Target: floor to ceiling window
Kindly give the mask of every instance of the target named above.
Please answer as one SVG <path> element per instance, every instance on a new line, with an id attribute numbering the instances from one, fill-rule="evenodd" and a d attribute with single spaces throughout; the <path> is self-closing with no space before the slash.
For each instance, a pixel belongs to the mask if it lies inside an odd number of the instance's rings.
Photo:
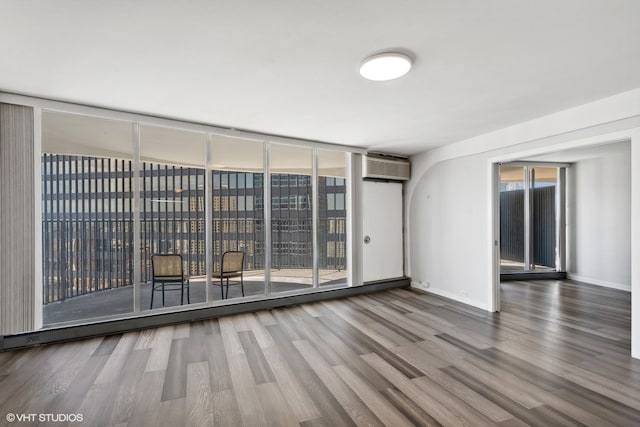
<path id="1" fill-rule="evenodd" d="M 217 276 L 212 278 L 212 299 L 233 298 L 265 294 L 264 163 L 264 142 L 226 136 L 212 135 L 209 156 L 209 171 L 213 188 L 212 199 L 212 269 L 214 273 L 222 270 L 223 257 L 233 255 L 228 252 L 241 252 L 242 277 L 231 277 L 227 293 L 226 279 Z M 237 268 L 230 265 L 229 269 L 233 270 Z M 220 286 L 221 278 L 224 289 Z"/>
<path id="2" fill-rule="evenodd" d="M 135 313 L 190 304 L 225 303 L 226 299 L 267 297 L 276 293 L 308 291 L 324 285 L 347 286 L 347 172 L 345 151 L 285 144 L 173 127 L 98 118 L 44 110 L 42 123 L 43 289 L 44 323 L 48 325 Z M 188 293 L 153 291 L 153 255 L 181 255 L 183 272 L 190 278 Z M 224 258 L 229 253 L 240 254 L 240 264 L 229 276 Z"/>
<path id="3" fill-rule="evenodd" d="M 318 191 L 318 220 L 317 233 L 319 265 L 318 279 L 320 286 L 340 284 L 346 283 L 347 277 L 346 255 L 347 251 L 346 227 L 346 190 L 347 186 L 346 161 L 346 156 L 344 152 L 317 149 L 318 177 L 317 185 Z"/>
<path id="4" fill-rule="evenodd" d="M 174 306 L 189 302 L 193 303 L 206 302 L 205 273 L 206 258 L 205 243 L 205 134 L 168 128 L 142 125 L 140 129 L 140 243 L 141 268 L 140 283 L 140 309 L 147 309 L 151 307 L 151 290 L 153 275 L 152 255 L 174 254 L 181 255 L 184 273 L 189 276 L 189 299 L 183 289 L 178 290 L 178 285 L 172 285 L 172 291 L 165 291 L 164 300 L 161 291 L 156 291 L 153 307 Z"/>
<path id="5" fill-rule="evenodd" d="M 133 264 L 134 260 L 133 243 L 132 174 L 133 166 L 133 127 L 131 123 L 70 115 L 44 111 L 42 117 L 42 185 L 43 323 L 48 324 L 81 320 L 93 317 L 125 314 L 133 311 Z"/>
<path id="6" fill-rule="evenodd" d="M 271 238 L 271 292 L 287 291 L 301 286 L 313 287 L 313 221 L 312 168 L 313 157 L 311 148 L 272 144 L 270 148 Z"/>

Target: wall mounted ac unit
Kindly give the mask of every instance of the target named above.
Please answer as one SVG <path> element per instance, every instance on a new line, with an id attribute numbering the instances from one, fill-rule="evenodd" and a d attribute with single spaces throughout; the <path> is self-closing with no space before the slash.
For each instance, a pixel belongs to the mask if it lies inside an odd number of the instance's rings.
<path id="1" fill-rule="evenodd" d="M 392 155 L 377 153 L 367 153 L 363 158 L 363 179 L 370 179 L 396 181 L 405 181 L 410 179 L 410 161 L 406 158 Z"/>

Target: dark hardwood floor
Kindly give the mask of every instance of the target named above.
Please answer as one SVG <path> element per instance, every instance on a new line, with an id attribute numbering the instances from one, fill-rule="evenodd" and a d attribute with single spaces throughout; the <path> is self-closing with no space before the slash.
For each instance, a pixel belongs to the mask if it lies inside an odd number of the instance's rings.
<path id="1" fill-rule="evenodd" d="M 50 425 L 122 426 L 299 425 L 305 426 L 382 425 L 552 426 L 557 425 L 640 426 L 640 362 L 630 358 L 630 293 L 563 281 L 506 282 L 502 286 L 502 313 L 492 314 L 441 298 L 409 290 L 397 290 L 270 311 L 4 353 L 0 353 L 0 425 L 31 425 L 36 423 L 6 421 L 8 414 L 82 414 L 83 421 Z"/>

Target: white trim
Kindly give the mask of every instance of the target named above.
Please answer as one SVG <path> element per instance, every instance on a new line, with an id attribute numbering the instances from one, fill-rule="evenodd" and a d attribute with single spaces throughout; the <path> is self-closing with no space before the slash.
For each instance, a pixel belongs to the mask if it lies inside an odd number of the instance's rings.
<path id="1" fill-rule="evenodd" d="M 54 111 L 79 115 L 131 122 L 136 122 L 146 125 L 191 131 L 206 132 L 217 135 L 253 140 L 261 142 L 266 141 L 280 144 L 320 148 L 329 150 L 359 153 L 367 153 L 366 149 L 327 142 L 303 139 L 257 132 L 182 120 L 169 117 L 164 117 L 138 113 L 122 111 L 112 109 L 52 100 L 16 94 L 0 92 L 0 102 L 15 104 Z"/>
<path id="2" fill-rule="evenodd" d="M 567 238 L 567 228 L 566 224 L 567 212 L 567 189 L 566 180 L 567 170 L 570 166 L 558 168 L 558 190 L 556 193 L 556 245 L 557 249 L 556 258 L 556 271 L 566 271 L 567 267 L 567 252 L 566 248 Z"/>
<path id="3" fill-rule="evenodd" d="M 271 296 L 271 278 L 272 256 L 272 243 L 271 210 L 271 192 L 270 143 L 265 141 L 263 144 L 263 189 L 264 235 L 264 254 L 265 258 L 264 263 L 265 296 Z"/>
<path id="4" fill-rule="evenodd" d="M 42 329 L 43 325 L 43 261 L 42 232 L 42 156 L 41 152 L 42 140 L 42 113 L 41 109 L 37 107 L 33 109 L 33 127 L 34 181 L 34 264 L 33 266 L 35 283 L 33 307 L 34 311 L 33 326 L 34 330 Z"/>
<path id="5" fill-rule="evenodd" d="M 346 215 L 346 219 L 345 224 L 346 230 L 346 245 L 345 249 L 347 274 L 347 282 L 348 286 L 353 286 L 356 284 L 355 263 L 354 264 L 355 258 L 354 236 L 355 230 L 353 224 L 353 216 L 355 201 L 354 203 L 355 198 L 353 189 L 354 187 L 355 174 L 353 165 L 354 159 L 354 155 L 348 152 L 345 157 L 346 165 L 345 199 Z"/>
<path id="6" fill-rule="evenodd" d="M 640 358 L 640 129 L 638 129 L 631 139 L 631 247 L 631 288 L 632 292 L 631 299 L 631 353 L 633 358 Z"/>
<path id="7" fill-rule="evenodd" d="M 500 179 L 499 172 L 500 167 L 498 163 L 489 163 L 488 172 L 488 176 L 491 200 L 489 206 L 490 227 L 488 229 L 488 240 L 489 245 L 488 258 L 488 263 L 492 266 L 489 270 L 488 282 L 490 287 L 488 302 L 488 311 L 495 312 L 499 312 L 501 307 L 500 296 L 500 256 L 499 235 L 500 231 L 499 186 Z"/>
<path id="8" fill-rule="evenodd" d="M 141 291 L 141 269 L 142 265 L 141 260 L 141 220 L 140 216 L 141 210 L 141 197 L 140 159 L 141 137 L 140 123 L 132 123 L 133 131 L 133 140 L 132 181 L 134 190 L 132 195 L 133 207 L 133 253 L 137 255 L 133 257 L 133 313 L 138 313 L 142 310 Z"/>
<path id="9" fill-rule="evenodd" d="M 533 185 L 534 175 L 533 168 L 529 166 L 523 166 L 524 192 L 524 271 L 527 272 L 531 271 L 534 267 L 533 256 L 534 251 L 533 232 Z"/>
<path id="10" fill-rule="evenodd" d="M 212 155 L 213 149 L 213 143 L 211 135 L 207 133 L 204 138 L 205 178 L 205 254 L 206 258 L 205 263 L 205 300 L 208 304 L 212 297 L 211 293 L 213 270 L 213 188 L 212 175 L 214 160 Z"/>
<path id="11" fill-rule="evenodd" d="M 349 179 L 347 182 L 348 187 L 346 204 L 347 210 L 347 248 L 350 248 L 347 253 L 348 282 L 350 286 L 359 286 L 363 285 L 363 228 L 362 219 L 363 215 L 362 202 L 362 156 L 357 153 L 352 153 L 348 154 L 347 173 Z"/>
<path id="12" fill-rule="evenodd" d="M 487 305 L 479 301 L 471 299 L 467 297 L 461 296 L 448 291 L 436 288 L 423 286 L 415 282 L 411 282 L 411 287 L 419 290 L 446 298 L 472 306 L 478 308 L 482 310 L 491 311 Z"/>
<path id="13" fill-rule="evenodd" d="M 561 162 L 551 162 L 523 161 L 515 161 L 511 162 L 504 163 L 501 165 L 508 166 L 523 166 L 534 167 L 557 168 L 568 167 L 572 164 Z"/>
<path id="14" fill-rule="evenodd" d="M 311 179 L 312 183 L 312 233 L 312 287 L 316 289 L 319 287 L 319 251 L 318 232 L 319 210 L 319 193 L 318 188 L 319 184 L 318 177 L 318 167 L 317 148 L 313 147 L 311 151 L 312 159 L 312 175 Z"/>
<path id="15" fill-rule="evenodd" d="M 573 280 L 578 282 L 582 282 L 587 284 L 610 288 L 624 291 L 631 292 L 631 284 L 623 284 L 611 282 L 606 281 L 588 277 L 584 276 L 574 275 L 576 274 L 567 273 L 567 279 Z"/>

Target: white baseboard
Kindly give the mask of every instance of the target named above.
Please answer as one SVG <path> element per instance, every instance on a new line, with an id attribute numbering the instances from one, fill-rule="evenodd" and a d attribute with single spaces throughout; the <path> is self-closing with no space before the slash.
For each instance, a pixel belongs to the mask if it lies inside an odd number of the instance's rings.
<path id="1" fill-rule="evenodd" d="M 566 274 L 568 279 L 586 283 L 599 286 L 620 290 L 631 292 L 631 284 L 623 284 L 610 282 L 592 278 L 588 277 L 581 276 L 569 273 Z"/>
<path id="2" fill-rule="evenodd" d="M 424 286 L 416 282 L 412 282 L 411 287 L 419 290 L 446 298 L 478 308 L 486 311 L 488 309 L 487 305 L 475 300 L 454 293 L 449 291 L 431 287 Z"/>

